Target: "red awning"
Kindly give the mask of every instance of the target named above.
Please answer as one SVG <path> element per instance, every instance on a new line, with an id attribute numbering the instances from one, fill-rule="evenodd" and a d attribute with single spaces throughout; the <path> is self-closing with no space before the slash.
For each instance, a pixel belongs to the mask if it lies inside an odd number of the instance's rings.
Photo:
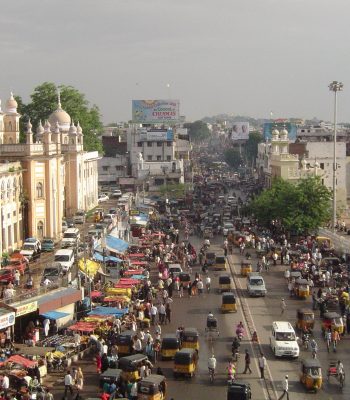
<path id="1" fill-rule="evenodd" d="M 144 270 L 140 269 L 137 269 L 133 270 L 131 269 L 123 272 L 124 276 L 135 275 L 143 275 Z"/>
<path id="2" fill-rule="evenodd" d="M 91 294 L 92 299 L 94 297 L 101 297 L 103 296 L 102 292 L 98 291 L 92 291 Z"/>
<path id="3" fill-rule="evenodd" d="M 131 265 L 144 266 L 148 265 L 148 262 L 146 261 L 142 261 L 136 260 L 134 261 L 130 260 L 131 264 Z"/>
<path id="4" fill-rule="evenodd" d="M 128 254 L 128 257 L 131 258 L 141 258 L 145 257 L 145 254 L 143 253 L 131 253 L 133 254 Z"/>
<path id="5" fill-rule="evenodd" d="M 95 323 L 87 322 L 77 322 L 77 323 L 67 328 L 70 330 L 75 331 L 89 332 L 93 332 L 96 328 L 96 324 Z"/>

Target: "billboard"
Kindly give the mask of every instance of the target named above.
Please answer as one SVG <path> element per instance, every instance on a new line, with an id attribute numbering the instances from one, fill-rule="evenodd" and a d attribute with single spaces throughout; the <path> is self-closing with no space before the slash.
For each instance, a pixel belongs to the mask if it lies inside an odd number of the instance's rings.
<path id="1" fill-rule="evenodd" d="M 179 112 L 179 100 L 132 100 L 132 120 L 134 123 L 163 124 L 177 123 L 180 117 Z"/>
<path id="2" fill-rule="evenodd" d="M 288 132 L 288 138 L 291 140 L 295 140 L 297 135 L 297 125 L 289 122 L 283 121 L 284 122 L 277 121 L 273 122 L 270 122 L 264 123 L 263 128 L 263 136 L 265 140 L 270 140 L 272 136 L 272 132 L 275 128 L 279 131 L 286 129 Z"/>
<path id="3" fill-rule="evenodd" d="M 151 129 L 140 133 L 140 139 L 143 141 L 173 141 L 173 130 L 171 129 Z"/>
<path id="4" fill-rule="evenodd" d="M 236 122 L 234 123 L 233 124 L 231 134 L 231 140 L 235 141 L 236 140 L 248 140 L 249 136 L 249 122 Z"/>

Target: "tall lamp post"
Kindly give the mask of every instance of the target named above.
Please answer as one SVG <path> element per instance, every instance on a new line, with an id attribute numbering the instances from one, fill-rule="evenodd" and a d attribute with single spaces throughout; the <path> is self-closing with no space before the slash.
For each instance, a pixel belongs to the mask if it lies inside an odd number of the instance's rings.
<path id="1" fill-rule="evenodd" d="M 333 81 L 329 86 L 330 91 L 334 92 L 334 124 L 333 147 L 333 219 L 332 228 L 335 233 L 337 217 L 336 212 L 336 201 L 337 179 L 337 154 L 336 150 L 337 138 L 337 93 L 343 90 L 343 83 L 337 81 Z"/>

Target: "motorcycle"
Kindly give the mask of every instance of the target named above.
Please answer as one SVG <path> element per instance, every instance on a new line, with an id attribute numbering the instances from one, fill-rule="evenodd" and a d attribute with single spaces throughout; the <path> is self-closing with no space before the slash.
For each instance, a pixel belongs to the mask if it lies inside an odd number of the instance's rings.
<path id="1" fill-rule="evenodd" d="M 308 350 L 310 341 L 310 334 L 306 333 L 303 333 L 302 338 L 303 348 L 304 346 L 305 350 Z"/>

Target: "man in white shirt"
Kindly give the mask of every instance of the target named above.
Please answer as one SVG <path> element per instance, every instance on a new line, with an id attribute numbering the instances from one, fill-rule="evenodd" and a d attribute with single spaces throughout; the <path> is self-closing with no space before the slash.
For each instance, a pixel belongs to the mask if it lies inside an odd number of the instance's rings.
<path id="1" fill-rule="evenodd" d="M 152 305 L 150 309 L 151 321 L 152 326 L 153 325 L 155 325 L 156 318 L 158 311 L 157 307 L 153 304 Z"/>
<path id="2" fill-rule="evenodd" d="M 73 389 L 72 387 L 73 383 L 73 379 L 71 375 L 69 370 L 67 370 L 67 372 L 64 378 L 64 384 L 65 388 L 64 395 L 63 397 L 66 398 L 68 390 L 69 390 L 71 395 L 73 394 Z"/>
<path id="3" fill-rule="evenodd" d="M 288 374 L 287 376 L 286 374 L 285 379 L 282 384 L 283 390 L 283 392 L 281 396 L 280 396 L 278 400 L 281 400 L 286 394 L 287 396 L 287 400 L 289 400 L 289 391 L 288 393 L 289 388 L 288 379 Z"/>
<path id="4" fill-rule="evenodd" d="M 142 344 L 141 340 L 137 337 L 137 338 L 134 342 L 134 349 L 136 353 L 142 353 Z"/>
<path id="5" fill-rule="evenodd" d="M 2 377 L 1 388 L 4 393 L 4 397 L 7 398 L 7 393 L 9 389 L 9 379 L 7 375 L 2 375 Z"/>

